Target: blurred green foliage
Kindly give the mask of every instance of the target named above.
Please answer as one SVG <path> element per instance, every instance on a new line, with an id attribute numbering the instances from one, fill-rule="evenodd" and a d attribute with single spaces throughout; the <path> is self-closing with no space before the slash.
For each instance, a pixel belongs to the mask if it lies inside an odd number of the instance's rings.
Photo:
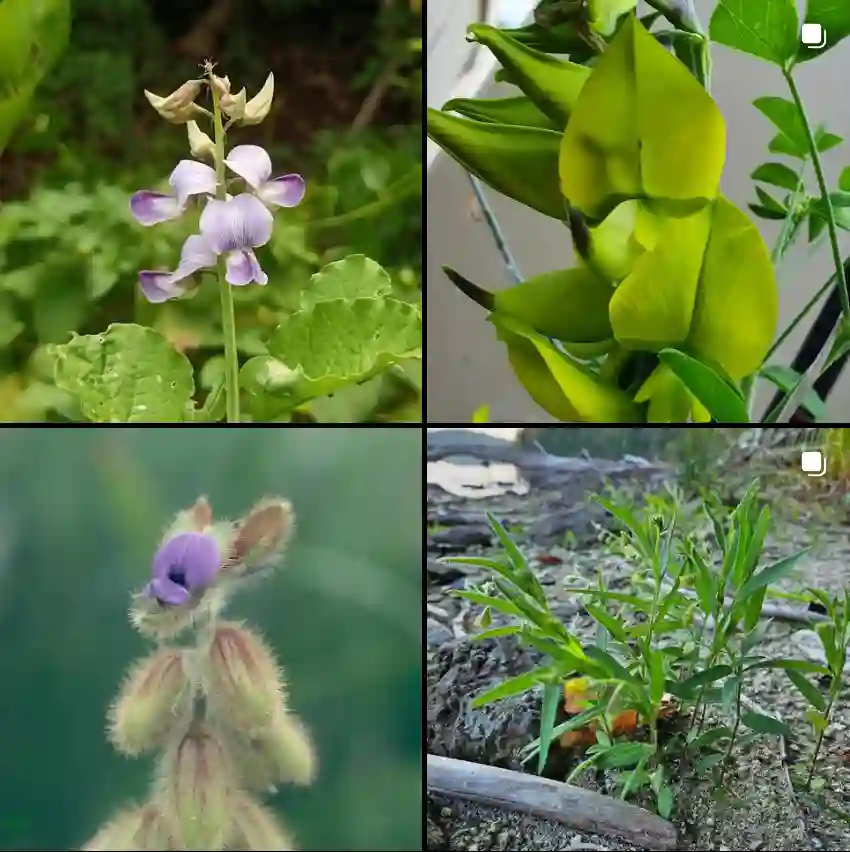
<path id="1" fill-rule="evenodd" d="M 0 429 L 0 755 L 0 850 L 79 849 L 113 810 L 145 792 L 151 761 L 122 759 L 104 736 L 105 713 L 127 668 L 148 647 L 126 621 L 129 594 L 144 585 L 161 532 L 175 513 L 206 492 L 218 518 L 242 515 L 264 494 L 280 494 L 294 502 L 298 532 L 282 566 L 272 577 L 239 595 L 229 609 L 230 616 L 248 619 L 271 642 L 288 678 L 292 702 L 315 736 L 320 762 L 319 780 L 308 790 L 282 790 L 272 801 L 304 850 L 415 850 L 421 848 L 421 434 L 419 428 L 295 428 L 281 429 L 137 428 L 21 429 Z"/>
<path id="2" fill-rule="evenodd" d="M 257 143 L 270 150 L 276 174 L 297 171 L 307 178 L 307 197 L 301 207 L 277 212 L 274 239 L 257 253 L 270 281 L 269 287 L 236 288 L 238 343 L 243 361 L 263 351 L 262 343 L 319 267 L 352 253 L 364 253 L 386 268 L 402 298 L 419 299 L 421 270 L 421 17 L 414 0 L 343 5 L 327 0 L 187 0 L 178 4 L 161 0 L 74 0 L 70 46 L 54 72 L 43 81 L 21 130 L 2 158 L 0 193 L 0 421 L 81 419 L 71 400 L 53 385 L 53 364 L 46 345 L 68 340 L 70 332 L 99 333 L 111 322 L 138 322 L 156 327 L 194 362 L 198 385 L 208 390 L 216 373 L 221 336 L 217 288 L 209 284 L 193 299 L 151 307 L 137 293 L 136 272 L 143 268 L 174 268 L 183 239 L 197 227 L 196 217 L 145 229 L 128 216 L 128 196 L 138 188 L 162 188 L 178 158 L 189 156 L 184 127 L 163 123 L 141 95 L 144 88 L 164 95 L 198 73 L 198 64 L 209 54 L 234 83 L 254 94 L 270 69 L 275 72 L 275 101 L 271 115 L 258 127 L 232 131 L 230 144 Z M 310 406 L 306 415 L 321 420 L 419 419 L 418 401 L 411 405 L 409 389 L 422 387 L 417 367 L 401 375 L 385 376 Z"/>

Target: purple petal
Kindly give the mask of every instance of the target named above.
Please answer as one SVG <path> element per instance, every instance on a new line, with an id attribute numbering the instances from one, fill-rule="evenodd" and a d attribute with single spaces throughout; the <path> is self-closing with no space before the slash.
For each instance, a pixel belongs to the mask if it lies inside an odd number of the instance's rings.
<path id="1" fill-rule="evenodd" d="M 268 280 L 267 276 L 261 268 L 253 251 L 249 249 L 230 251 L 226 257 L 226 281 L 232 285 L 237 286 L 245 285 L 255 282 L 262 285 L 266 284 Z"/>
<path id="2" fill-rule="evenodd" d="M 207 204 L 200 218 L 200 232 L 214 251 L 219 254 L 229 251 L 260 246 L 266 244 L 272 235 L 273 216 L 258 198 L 249 193 L 241 193 L 229 201 L 212 200 Z"/>
<path id="3" fill-rule="evenodd" d="M 221 565 L 221 554 L 218 543 L 212 536 L 197 532 L 180 533 L 164 543 L 155 555 L 152 567 L 152 585 L 167 592 L 175 592 L 168 584 L 173 584 L 190 592 L 200 592 L 212 583 Z"/>
<path id="4" fill-rule="evenodd" d="M 261 200 L 269 204 L 284 207 L 294 207 L 301 203 L 305 194 L 305 182 L 299 174 L 289 174 L 271 179 L 258 188 L 257 193 Z"/>
<path id="5" fill-rule="evenodd" d="M 191 235 L 185 241 L 181 250 L 181 257 L 178 267 L 172 274 L 172 280 L 176 282 L 185 278 L 202 269 L 214 267 L 217 260 L 217 254 L 202 235 Z"/>
<path id="6" fill-rule="evenodd" d="M 172 172 L 169 178 L 169 183 L 173 188 L 180 207 L 184 207 L 190 195 L 204 194 L 215 195 L 217 183 L 215 171 L 210 166 L 191 160 L 181 160 Z"/>
<path id="7" fill-rule="evenodd" d="M 149 226 L 176 218 L 182 213 L 182 207 L 174 196 L 152 191 L 138 191 L 131 196 L 130 203 L 130 210 L 135 219 L 144 226 Z"/>
<path id="8" fill-rule="evenodd" d="M 174 282 L 170 272 L 144 270 L 139 272 L 139 283 L 143 293 L 147 300 L 152 303 L 161 303 L 171 299 L 176 298 L 183 294 L 185 287 L 178 282 Z"/>
<path id="9" fill-rule="evenodd" d="M 256 190 L 271 177 L 272 165 L 269 155 L 262 147 L 254 145 L 241 145 L 233 148 L 224 162 L 232 171 L 244 179 L 250 186 Z"/>
<path id="10" fill-rule="evenodd" d="M 151 598 L 155 598 L 163 604 L 175 606 L 180 606 L 186 604 L 189 600 L 190 594 L 187 589 L 173 582 L 166 578 L 156 578 L 148 584 L 145 590 L 146 595 Z"/>

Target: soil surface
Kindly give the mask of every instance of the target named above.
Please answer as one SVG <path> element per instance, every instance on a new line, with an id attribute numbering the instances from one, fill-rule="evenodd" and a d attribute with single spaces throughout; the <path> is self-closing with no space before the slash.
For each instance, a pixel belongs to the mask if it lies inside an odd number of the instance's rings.
<path id="1" fill-rule="evenodd" d="M 484 513 L 497 516 L 519 544 L 544 587 L 553 610 L 582 641 L 592 642 L 597 626 L 565 588 L 567 579 L 597 582 L 600 573 L 609 591 L 629 589 L 634 568 L 612 542 L 613 519 L 589 497 L 614 488 L 640 505 L 678 480 L 675 466 L 632 456 L 610 461 L 581 458 L 558 458 L 512 444 L 466 437 L 467 447 L 458 446 L 458 433 L 428 434 L 427 689 L 427 752 L 522 771 L 534 771 L 537 765 L 524 766 L 518 752 L 538 735 L 540 695 L 534 691 L 477 709 L 470 708 L 471 697 L 509 677 L 531 669 L 541 661 L 539 653 L 510 637 L 472 642 L 480 607 L 454 595 L 454 591 L 488 579 L 477 567 L 448 565 L 435 561 L 446 555 L 493 555 L 499 553 Z M 790 727 L 793 737 L 762 736 L 735 752 L 719 793 L 713 775 L 671 766 L 675 805 L 671 819 L 678 829 L 680 850 L 834 850 L 850 848 L 850 690 L 842 691 L 825 737 L 816 774 L 816 794 L 806 794 L 790 778 L 805 763 L 814 737 L 804 717 L 807 704 L 781 671 L 759 670 L 746 682 L 745 701 L 750 708 L 778 716 Z M 762 498 L 771 508 L 774 524 L 765 542 L 762 565 L 810 546 L 795 575 L 777 586 L 785 592 L 813 585 L 833 593 L 844 589 L 850 576 L 850 541 L 840 498 L 821 499 L 799 471 L 799 449 L 759 454 L 742 443 L 719 467 L 725 498 L 734 501 L 754 474 L 762 475 Z M 459 850 L 633 849 L 618 839 L 581 834 L 562 824 L 458 801 L 428 796 L 428 848 Z M 759 650 L 767 657 L 819 659 L 819 645 L 803 604 L 780 601 L 800 613 L 804 621 L 769 621 Z M 564 781 L 576 757 L 553 748 L 543 774 Z M 588 771 L 573 782 L 607 794 L 605 774 Z M 694 524 L 699 524 L 699 500 L 685 502 Z M 508 623 L 497 612 L 491 626 Z M 639 797 L 635 802 L 653 808 L 650 799 Z"/>

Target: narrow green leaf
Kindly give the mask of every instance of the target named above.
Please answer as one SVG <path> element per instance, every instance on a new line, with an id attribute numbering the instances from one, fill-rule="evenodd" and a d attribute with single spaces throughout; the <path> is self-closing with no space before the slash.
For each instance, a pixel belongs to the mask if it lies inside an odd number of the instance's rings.
<path id="1" fill-rule="evenodd" d="M 702 687 L 713 683 L 731 674 L 732 670 L 730 666 L 726 665 L 716 665 L 698 672 L 678 684 L 678 688 L 684 696 L 694 694 Z"/>
<path id="2" fill-rule="evenodd" d="M 717 370 L 698 360 L 678 350 L 669 348 L 659 351 L 659 359 L 671 369 L 709 412 L 716 422 L 735 423 L 748 423 L 749 418 L 746 404 L 740 392 L 729 379 L 722 377 Z"/>
<path id="3" fill-rule="evenodd" d="M 781 163 L 771 162 L 760 164 L 752 173 L 750 178 L 786 189 L 792 192 L 796 191 L 799 185 L 799 178 L 797 173 L 787 165 Z"/>
<path id="4" fill-rule="evenodd" d="M 792 392 L 800 380 L 800 374 L 792 368 L 784 365 L 767 365 L 760 370 L 759 375 L 772 383 L 786 394 Z M 810 389 L 801 403 L 818 422 L 822 422 L 828 419 L 825 403 L 814 389 Z"/>
<path id="5" fill-rule="evenodd" d="M 603 608 L 587 602 L 584 607 L 587 612 L 596 622 L 604 627 L 613 638 L 624 643 L 628 643 L 628 636 L 622 622 L 604 610 Z"/>
<path id="6" fill-rule="evenodd" d="M 804 125 L 793 101 L 777 96 L 764 96 L 756 99 L 752 104 L 773 123 L 781 134 L 770 144 L 769 149 L 775 153 L 782 153 L 804 159 L 809 156 L 808 140 Z M 776 150 L 776 140 L 783 150 Z"/>
<path id="7" fill-rule="evenodd" d="M 109 423 L 130 422 L 178 423 L 186 421 L 194 391 L 193 367 L 188 359 L 157 331 L 139 325 L 115 323 L 109 326 L 105 332 L 95 335 L 75 336 L 68 343 L 51 347 L 55 357 L 55 379 L 57 386 L 77 397 L 84 416 L 93 422 Z"/>
<path id="8" fill-rule="evenodd" d="M 546 677 L 552 670 L 548 667 L 538 667 L 529 672 L 507 679 L 496 686 L 477 695 L 471 702 L 471 707 L 476 708 L 492 702 L 523 693 L 544 682 Z"/>
<path id="9" fill-rule="evenodd" d="M 801 558 L 808 553 L 810 548 L 805 548 L 799 552 L 769 565 L 751 577 L 744 585 L 735 596 L 737 600 L 745 600 L 757 590 L 771 585 L 786 576 L 794 569 Z"/>
<path id="10" fill-rule="evenodd" d="M 559 684 L 545 684 L 544 689 L 541 710 L 540 735 L 540 750 L 538 756 L 538 774 L 542 775 L 545 766 L 553 736 L 555 718 L 559 702 L 562 694 L 562 690 Z"/>
<path id="11" fill-rule="evenodd" d="M 800 672 L 792 670 L 786 670 L 786 675 L 811 706 L 822 712 L 826 710 L 826 700 L 817 687 L 802 674 Z"/>
<path id="12" fill-rule="evenodd" d="M 749 728 L 760 733 L 782 735 L 788 737 L 792 736 L 791 731 L 785 723 L 774 717 L 754 712 L 745 712 L 741 714 L 741 722 Z"/>

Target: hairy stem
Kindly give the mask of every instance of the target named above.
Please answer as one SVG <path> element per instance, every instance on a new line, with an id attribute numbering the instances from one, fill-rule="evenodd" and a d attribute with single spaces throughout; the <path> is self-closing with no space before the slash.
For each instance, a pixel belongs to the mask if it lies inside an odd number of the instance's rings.
<path id="1" fill-rule="evenodd" d="M 226 418 L 228 423 L 240 423 L 239 402 L 239 385 L 238 372 L 239 368 L 236 341 L 234 306 L 231 289 L 226 280 L 226 260 L 220 256 L 217 266 L 220 292 L 225 362 Z M 214 87 L 210 86 L 213 101 L 214 117 L 215 167 L 217 179 L 216 198 L 222 201 L 226 199 L 225 160 L 225 135 L 218 95 Z"/>

